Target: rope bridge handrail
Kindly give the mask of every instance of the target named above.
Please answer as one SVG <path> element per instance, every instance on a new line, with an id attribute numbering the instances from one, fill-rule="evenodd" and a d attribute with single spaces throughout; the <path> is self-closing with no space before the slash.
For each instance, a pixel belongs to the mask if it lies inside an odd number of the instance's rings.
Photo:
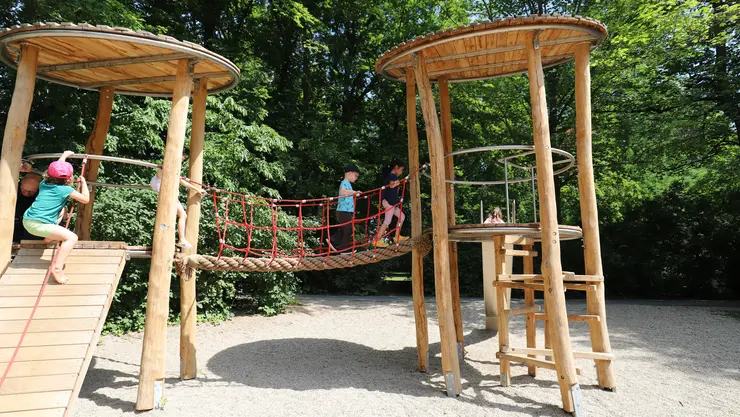
<path id="1" fill-rule="evenodd" d="M 429 166 L 425 164 L 401 179 L 394 191 L 400 193 L 397 204 L 382 206 L 383 191 L 390 187 L 384 186 L 350 195 L 308 199 L 278 199 L 245 194 L 220 189 L 183 178 L 187 182 L 206 190 L 206 196 L 213 201 L 215 227 L 219 243 L 219 250 L 216 256 L 193 255 L 188 258 L 188 265 L 202 269 L 212 269 L 214 265 L 219 265 L 219 269 L 237 268 L 232 270 L 257 271 L 326 269 L 326 265 L 332 264 L 332 268 L 341 268 L 356 264 L 369 263 L 399 255 L 399 251 L 411 251 L 409 244 L 397 241 L 393 248 L 387 247 L 380 240 L 395 235 L 400 235 L 400 227 L 389 228 L 380 237 L 370 227 L 372 221 L 380 228 L 383 216 L 403 209 L 404 195 L 409 179 Z M 332 223 L 331 211 L 341 200 L 352 198 L 355 209 L 349 221 Z M 351 229 L 351 241 L 345 247 L 333 246 L 332 233 L 340 228 Z M 296 241 L 294 248 L 284 248 L 292 240 Z M 280 214 L 293 214 L 292 220 Z"/>

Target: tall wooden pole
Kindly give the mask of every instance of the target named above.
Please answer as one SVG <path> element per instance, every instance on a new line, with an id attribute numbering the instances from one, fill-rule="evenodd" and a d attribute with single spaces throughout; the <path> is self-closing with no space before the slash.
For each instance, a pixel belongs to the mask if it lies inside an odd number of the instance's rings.
<path id="1" fill-rule="evenodd" d="M 414 71 L 424 118 L 429 149 L 432 181 L 432 217 L 433 223 L 435 287 L 441 343 L 442 369 L 448 396 L 460 395 L 461 390 L 460 373 L 453 313 L 450 279 L 449 245 L 447 219 L 447 204 L 442 198 L 446 194 L 446 188 L 444 158 L 444 150 L 436 107 L 426 66 L 424 62 L 423 51 L 414 56 Z"/>
<path id="2" fill-rule="evenodd" d="M 194 269 L 188 269 L 186 273 L 180 277 L 181 296 L 180 301 L 180 378 L 186 380 L 195 378 L 197 374 L 196 347 L 197 307 L 196 296 L 196 273 Z M 192 109 L 192 120 L 190 150 L 190 161 L 189 178 L 196 183 L 203 183 L 203 159 L 207 90 L 208 79 L 196 80 L 196 86 Z M 193 246 L 186 254 L 196 254 L 197 250 L 201 209 L 201 195 L 193 190 L 189 190 L 187 204 L 186 237 Z"/>
<path id="3" fill-rule="evenodd" d="M 456 338 L 458 345 L 458 354 L 462 358 L 464 350 L 464 342 L 462 318 L 459 284 L 459 274 L 457 244 L 456 242 L 449 242 L 450 276 L 453 312 L 456 334 Z M 445 154 L 452 152 L 452 142 L 451 111 L 448 80 L 444 78 L 439 78 L 438 83 L 440 102 L 441 130 Z M 446 185 L 446 198 L 448 227 L 456 224 L 455 213 L 455 203 L 454 188 L 453 184 Z M 452 156 L 445 158 L 445 174 L 447 179 L 454 179 L 454 161 Z"/>
<path id="4" fill-rule="evenodd" d="M 34 93 L 39 49 L 31 44 L 23 44 L 21 48 L 21 54 L 16 76 L 15 86 L 6 122 L 0 159 L 0 273 L 4 273 L 5 269 L 9 266 L 12 247 L 12 238 L 14 230 L 14 219 L 18 178 L 23 150 L 25 141 L 29 115 Z"/>
<path id="5" fill-rule="evenodd" d="M 589 57 L 590 49 L 589 42 L 576 45 L 575 60 L 576 99 L 578 176 L 580 203 L 584 241 L 585 273 L 589 275 L 603 275 L 598 222 L 598 212 L 594 179 L 592 146 L 591 106 Z M 606 319 L 605 296 L 604 282 L 598 282 L 596 286 L 596 291 L 587 291 L 587 304 L 588 314 L 599 315 L 600 321 L 589 321 L 592 349 L 596 352 L 611 352 L 611 348 Z M 615 377 L 611 361 L 596 360 L 598 381 L 601 388 L 615 389 L 616 385 Z"/>
<path id="6" fill-rule="evenodd" d="M 92 132 L 88 139 L 85 150 L 85 154 L 96 155 L 102 155 L 104 145 L 109 129 L 114 98 L 114 87 L 102 87 L 100 91 L 96 118 Z M 96 187 L 91 187 L 90 192 L 90 200 L 88 204 L 81 205 L 79 208 L 76 223 L 76 231 L 80 240 L 91 240 L 91 226 Z M 88 163 L 85 177 L 87 181 L 94 182 L 97 180 L 100 161 L 91 159 Z"/>
<path id="7" fill-rule="evenodd" d="M 169 296 L 172 267 L 175 245 L 176 215 L 182 153 L 184 144 L 188 107 L 192 83 L 189 59 L 180 59 L 178 63 L 167 135 L 167 140 L 162 170 L 161 183 L 153 237 L 153 247 L 147 296 L 146 317 L 136 410 L 149 410 L 159 405 L 164 387 L 164 373 L 166 330 L 169 307 Z M 155 389 L 158 393 L 155 399 Z"/>
<path id="8" fill-rule="evenodd" d="M 527 33 L 526 45 L 536 161 L 538 176 L 538 192 L 540 204 L 540 222 L 542 237 L 542 272 L 545 289 L 545 302 L 550 320 L 550 330 L 552 334 L 553 352 L 563 403 L 563 409 L 567 412 L 575 412 L 580 416 L 580 388 L 578 384 L 568 327 L 567 314 L 563 289 L 562 270 L 560 255 L 560 243 L 558 227 L 550 136 L 541 52 L 537 38 L 538 32 Z"/>
<path id="9" fill-rule="evenodd" d="M 412 292 L 416 330 L 416 335 L 418 358 L 418 371 L 423 372 L 428 372 L 428 323 L 424 297 L 423 272 L 423 258 L 419 250 L 415 249 L 412 252 Z M 409 70 L 406 74 L 406 93 L 409 171 L 413 173 L 419 169 L 419 152 L 417 126 L 416 97 L 414 72 Z M 409 181 L 410 189 L 410 203 L 412 237 L 419 237 L 422 231 L 420 190 L 419 175 L 412 175 Z"/>

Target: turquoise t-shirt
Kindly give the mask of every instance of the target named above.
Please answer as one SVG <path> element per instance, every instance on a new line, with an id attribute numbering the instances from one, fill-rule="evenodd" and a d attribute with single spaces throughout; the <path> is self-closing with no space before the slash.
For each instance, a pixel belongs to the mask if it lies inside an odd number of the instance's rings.
<path id="1" fill-rule="evenodd" d="M 24 218 L 33 220 L 37 220 L 49 224 L 56 224 L 58 219 L 59 214 L 64 207 L 68 197 L 75 189 L 66 185 L 62 185 L 50 184 L 43 180 L 39 186 L 39 193 L 32 205 L 25 213 Z"/>
<path id="2" fill-rule="evenodd" d="M 337 211 L 350 212 L 354 213 L 355 209 L 354 203 L 354 199 L 352 195 L 342 196 L 341 195 L 341 189 L 353 190 L 351 183 L 345 179 L 340 184 L 340 197 L 338 200 Z"/>

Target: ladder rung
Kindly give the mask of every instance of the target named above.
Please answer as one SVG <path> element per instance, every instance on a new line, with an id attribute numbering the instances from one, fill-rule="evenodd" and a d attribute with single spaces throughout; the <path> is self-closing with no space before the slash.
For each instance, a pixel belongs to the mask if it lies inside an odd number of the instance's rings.
<path id="1" fill-rule="evenodd" d="M 531 274 L 500 274 L 496 277 L 498 281 L 509 281 L 520 280 L 533 279 L 533 278 L 538 276 L 539 275 Z"/>
<path id="2" fill-rule="evenodd" d="M 505 309 L 504 312 L 510 316 L 525 314 L 530 313 L 536 313 L 541 311 L 541 306 L 537 305 L 533 305 L 535 306 L 530 306 L 511 309 Z"/>
<path id="3" fill-rule="evenodd" d="M 587 359 L 609 361 L 613 360 L 614 358 L 613 354 L 609 353 L 597 352 L 584 352 L 574 351 L 573 354 L 574 358 Z M 511 353 L 523 355 L 523 354 L 541 356 L 552 356 L 553 353 L 552 349 L 519 348 L 512 347 L 510 351 Z"/>
<path id="4" fill-rule="evenodd" d="M 513 353 L 507 353 L 497 352 L 496 355 L 497 358 L 525 364 L 535 366 L 546 369 L 556 370 L 556 366 L 555 362 L 532 358 L 519 354 Z M 576 368 L 577 375 L 581 375 L 581 371 L 580 368 Z"/>
<path id="5" fill-rule="evenodd" d="M 500 281 L 542 281 L 543 279 L 542 274 L 500 274 L 496 277 Z M 563 274 L 563 281 L 570 280 L 570 277 L 575 276 L 573 273 L 565 272 Z"/>
<path id="6" fill-rule="evenodd" d="M 545 291 L 544 283 L 527 282 L 507 281 L 498 280 L 492 283 L 493 286 L 501 288 L 522 289 L 524 290 Z M 565 291 L 569 290 L 584 291 L 589 291 L 596 290 L 596 285 L 579 284 L 565 283 L 563 286 Z"/>
<path id="7" fill-rule="evenodd" d="M 595 275 L 570 275 L 564 277 L 564 281 L 577 282 L 585 282 L 594 283 L 603 282 L 603 276 Z"/>
<path id="8" fill-rule="evenodd" d="M 568 315 L 568 322 L 587 322 L 594 321 L 599 322 L 601 317 L 597 315 Z M 535 320 L 540 320 L 542 321 L 547 320 L 547 313 L 541 314 L 535 314 Z"/>
<path id="9" fill-rule="evenodd" d="M 537 257 L 539 252 L 527 250 L 511 249 L 506 249 L 502 252 L 507 256 L 532 257 Z"/>
<path id="10" fill-rule="evenodd" d="M 544 284 L 538 283 L 512 282 L 514 281 L 503 281 L 499 280 L 492 283 L 495 287 L 503 288 L 522 289 L 530 289 L 538 291 L 544 291 Z"/>
<path id="11" fill-rule="evenodd" d="M 603 276 L 597 275 L 577 275 L 570 272 L 563 272 L 563 282 L 572 282 L 595 283 L 603 282 Z M 500 281 L 542 281 L 544 277 L 540 274 L 499 274 L 497 278 Z"/>
<path id="12" fill-rule="evenodd" d="M 596 289 L 596 285 L 590 284 L 580 284 L 568 283 L 564 283 L 564 286 L 566 290 L 584 291 L 595 291 Z"/>

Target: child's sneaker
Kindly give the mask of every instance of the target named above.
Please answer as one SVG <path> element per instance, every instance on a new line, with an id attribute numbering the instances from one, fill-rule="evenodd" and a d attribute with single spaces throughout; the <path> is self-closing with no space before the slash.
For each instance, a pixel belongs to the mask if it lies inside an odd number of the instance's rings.
<path id="1" fill-rule="evenodd" d="M 192 245 L 187 241 L 183 239 L 178 243 L 175 246 L 183 250 L 187 250 L 192 249 Z"/>
<path id="2" fill-rule="evenodd" d="M 331 240 L 332 239 L 328 238 L 327 237 L 326 242 L 328 245 L 328 249 L 329 247 L 330 251 L 335 252 L 337 251 L 335 247 L 332 245 Z"/>
<path id="3" fill-rule="evenodd" d="M 407 240 L 410 238 L 407 236 L 399 236 L 397 239 L 397 243 L 399 243 L 403 241 Z"/>
<path id="4" fill-rule="evenodd" d="M 375 246 L 378 247 L 388 247 L 389 245 L 388 243 L 383 240 L 379 240 L 381 239 L 375 241 Z"/>

